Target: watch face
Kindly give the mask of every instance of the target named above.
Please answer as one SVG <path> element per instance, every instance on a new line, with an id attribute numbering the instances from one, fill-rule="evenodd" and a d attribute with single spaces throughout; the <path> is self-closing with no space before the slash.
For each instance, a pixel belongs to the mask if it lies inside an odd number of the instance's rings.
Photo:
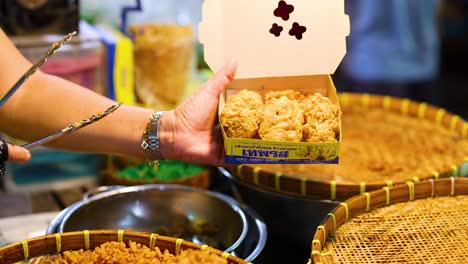
<path id="1" fill-rule="evenodd" d="M 31 10 L 37 9 L 47 4 L 48 0 L 17 0 L 18 4 L 22 6 L 23 8 Z"/>

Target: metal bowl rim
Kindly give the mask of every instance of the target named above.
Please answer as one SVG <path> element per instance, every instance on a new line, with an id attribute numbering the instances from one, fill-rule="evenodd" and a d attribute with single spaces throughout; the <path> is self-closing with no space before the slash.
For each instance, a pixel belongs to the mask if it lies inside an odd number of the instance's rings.
<path id="1" fill-rule="evenodd" d="M 225 250 L 227 252 L 231 252 L 241 245 L 247 234 L 248 228 L 247 218 L 239 203 L 234 199 L 223 194 L 199 188 L 173 184 L 147 184 L 149 185 L 129 186 L 107 191 L 97 194 L 85 200 L 82 200 L 72 205 L 68 210 L 63 213 L 63 218 L 59 225 L 58 230 L 60 233 L 64 232 L 65 223 L 69 220 L 74 212 L 86 205 L 95 201 L 105 199 L 119 194 L 136 192 L 140 192 L 148 190 L 157 190 L 161 191 L 170 190 L 180 190 L 192 192 L 199 192 L 218 199 L 228 204 L 230 208 L 240 216 L 243 225 L 241 233 L 239 237 L 230 247 Z"/>

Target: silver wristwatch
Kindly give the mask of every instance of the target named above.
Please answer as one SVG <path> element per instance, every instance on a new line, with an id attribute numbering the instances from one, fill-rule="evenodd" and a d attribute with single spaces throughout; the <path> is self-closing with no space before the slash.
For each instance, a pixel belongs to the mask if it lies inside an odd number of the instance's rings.
<path id="1" fill-rule="evenodd" d="M 159 111 L 154 113 L 150 116 L 148 126 L 143 140 L 141 146 L 148 154 L 148 163 L 151 164 L 157 165 L 157 161 L 163 159 L 162 155 L 160 151 L 159 132 L 160 121 L 164 113 L 163 111 Z"/>

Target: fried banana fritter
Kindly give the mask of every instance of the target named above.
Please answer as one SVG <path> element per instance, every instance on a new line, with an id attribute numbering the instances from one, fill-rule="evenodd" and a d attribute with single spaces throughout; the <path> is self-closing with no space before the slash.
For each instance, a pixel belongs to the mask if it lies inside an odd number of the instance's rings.
<path id="1" fill-rule="evenodd" d="M 257 135 L 260 122 L 261 114 L 264 105 L 262 99 L 261 95 L 255 92 L 246 90 L 243 90 L 238 93 L 228 98 L 224 107 L 220 115 L 220 121 L 228 137 L 237 138 L 253 138 Z"/>
<path id="2" fill-rule="evenodd" d="M 262 115 L 262 118 L 259 130 L 260 137 L 264 140 L 277 141 L 300 142 L 302 141 L 303 134 L 304 114 L 303 110 L 299 106 L 298 102 L 290 99 L 286 96 L 282 96 L 278 98 L 272 98 L 266 102 Z"/>
<path id="3" fill-rule="evenodd" d="M 337 105 L 333 104 L 328 97 L 325 97 L 318 93 L 308 96 L 300 103 L 301 107 L 304 111 L 305 118 L 304 135 L 305 140 L 309 142 L 336 142 L 340 132 L 339 129 L 339 119 L 340 111 Z"/>
<path id="4" fill-rule="evenodd" d="M 335 132 L 331 126 L 326 123 L 309 123 L 311 122 L 304 124 L 304 136 L 307 140 L 309 142 L 313 142 L 317 143 L 324 142 L 335 142 L 337 141 Z"/>
<path id="5" fill-rule="evenodd" d="M 228 137 L 247 138 L 258 138 L 271 141 L 302 142 L 302 141 L 318 143 L 329 142 L 335 142 L 339 139 L 340 130 L 339 117 L 341 114 L 339 107 L 332 102 L 329 98 L 318 93 L 306 96 L 299 91 L 293 90 L 270 91 L 265 94 L 265 103 L 263 103 L 261 95 L 255 92 L 246 90 L 242 90 L 241 92 L 228 98 L 220 117 L 221 123 L 225 130 Z"/>

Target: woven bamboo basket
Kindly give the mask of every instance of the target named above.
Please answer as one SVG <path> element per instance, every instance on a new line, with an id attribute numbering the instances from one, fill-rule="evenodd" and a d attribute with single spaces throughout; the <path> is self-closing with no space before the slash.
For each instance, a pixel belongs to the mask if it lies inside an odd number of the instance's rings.
<path id="1" fill-rule="evenodd" d="M 314 171 L 316 177 L 310 176 L 309 170 L 339 165 L 262 165 L 241 165 L 228 168 L 234 177 L 243 182 L 269 191 L 307 198 L 343 201 L 355 195 L 385 187 L 390 187 L 410 181 L 418 182 L 430 179 L 436 179 L 454 176 L 458 176 L 465 171 L 468 158 L 468 123 L 460 117 L 447 112 L 446 110 L 423 103 L 418 103 L 410 100 L 393 97 L 364 94 L 342 93 L 339 98 L 343 113 L 343 120 L 345 120 L 349 111 L 353 111 L 353 107 L 358 106 L 366 111 L 372 111 L 383 110 L 384 113 L 389 112 L 413 119 L 416 123 L 425 119 L 428 123 L 457 135 L 452 144 L 438 147 L 453 150 L 460 154 L 455 158 L 436 170 L 427 169 L 423 172 L 427 164 L 416 164 L 415 169 L 422 171 L 417 175 L 404 174 L 404 178 L 396 179 L 393 174 L 375 176 L 372 180 L 366 181 L 361 179 L 360 175 L 355 175 L 355 181 L 341 181 L 339 175 L 326 176 L 319 170 Z M 404 162 L 409 162 L 415 157 L 425 156 L 426 161 L 441 159 L 445 159 L 444 154 L 439 154 L 435 151 L 427 153 L 413 153 L 413 156 L 401 157 Z M 340 159 L 354 159 L 353 162 L 360 162 L 359 152 L 354 157 L 346 156 L 342 152 Z M 346 139 L 347 127 L 343 127 L 342 149 L 345 144 L 350 144 Z M 420 137 L 431 140 L 431 135 L 438 132 L 427 130 L 429 131 Z M 381 155 L 377 147 L 368 146 L 370 156 L 374 150 L 376 155 Z M 398 154 L 398 149 L 393 153 L 386 153 L 383 157 L 391 157 Z M 297 170 L 298 166 L 304 166 L 305 169 Z M 367 140 L 363 137 L 362 141 Z"/>
<path id="2" fill-rule="evenodd" d="M 468 178 L 451 178 L 436 180 L 430 180 L 418 183 L 411 182 L 390 188 L 386 187 L 380 190 L 365 193 L 351 198 L 342 203 L 329 214 L 322 223 L 318 226 L 313 239 L 310 263 L 468 263 Z"/>
<path id="3" fill-rule="evenodd" d="M 164 181 L 156 179 L 150 180 L 146 180 L 128 179 L 123 177 L 119 177 L 117 173 L 126 166 L 131 165 L 135 165 L 141 160 L 132 160 L 121 157 L 113 156 L 108 156 L 106 168 L 100 173 L 104 185 L 115 185 L 130 186 L 150 184 L 178 184 L 188 186 L 196 187 L 206 189 L 210 187 L 211 181 L 211 170 L 208 168 L 200 173 L 191 176 L 173 180 Z"/>
<path id="4" fill-rule="evenodd" d="M 247 262 L 228 253 L 203 245 L 199 245 L 191 242 L 176 238 L 161 236 L 156 234 L 119 230 L 86 230 L 77 232 L 59 233 L 53 235 L 43 236 L 26 240 L 0 248 L 0 263 L 5 264 L 14 263 L 42 256 L 61 253 L 65 251 L 79 250 L 81 249 L 86 250 L 95 248 L 107 242 L 114 241 L 123 242 L 128 244 L 131 241 L 144 245 L 152 249 L 158 246 L 161 251 L 168 250 L 171 254 L 178 255 L 184 250 L 190 249 L 199 250 L 206 250 L 211 252 L 226 259 L 229 264 L 239 264 Z"/>

